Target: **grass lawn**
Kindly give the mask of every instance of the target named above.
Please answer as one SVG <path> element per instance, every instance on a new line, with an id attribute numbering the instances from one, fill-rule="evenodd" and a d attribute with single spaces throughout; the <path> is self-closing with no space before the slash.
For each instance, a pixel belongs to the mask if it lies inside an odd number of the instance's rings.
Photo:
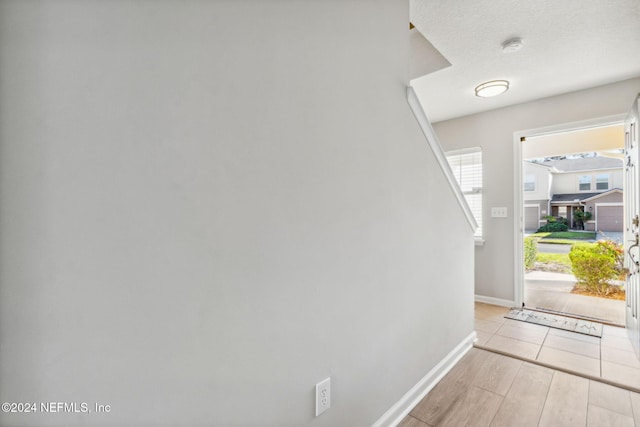
<path id="1" fill-rule="evenodd" d="M 597 237 L 595 232 L 581 232 L 567 231 L 565 232 L 555 232 L 549 233 L 549 235 L 543 238 L 564 239 L 587 240 L 593 240 Z"/>
<path id="2" fill-rule="evenodd" d="M 543 253 L 537 253 L 536 262 L 545 263 L 550 263 L 559 264 L 565 266 L 571 271 L 571 262 L 568 254 Z"/>
<path id="3" fill-rule="evenodd" d="M 573 244 L 577 240 L 582 241 L 591 240 L 595 240 L 596 236 L 596 232 L 581 232 L 567 231 L 565 232 L 543 232 L 532 234 L 533 237 L 539 238 L 541 242 L 548 243 Z"/>

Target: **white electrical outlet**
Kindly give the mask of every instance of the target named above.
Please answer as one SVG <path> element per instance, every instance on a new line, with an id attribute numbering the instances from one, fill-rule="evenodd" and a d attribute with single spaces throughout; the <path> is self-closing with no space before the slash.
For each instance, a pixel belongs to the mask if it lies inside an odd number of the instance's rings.
<path id="1" fill-rule="evenodd" d="M 331 388 L 330 390 L 331 382 L 331 378 L 330 377 L 316 384 L 316 408 L 315 415 L 318 416 L 325 411 L 330 408 L 331 404 Z"/>

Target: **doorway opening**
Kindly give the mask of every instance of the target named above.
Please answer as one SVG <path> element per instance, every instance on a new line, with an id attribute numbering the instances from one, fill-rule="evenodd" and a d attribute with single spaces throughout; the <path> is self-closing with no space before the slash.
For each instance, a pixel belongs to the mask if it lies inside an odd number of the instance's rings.
<path id="1" fill-rule="evenodd" d="M 612 117 L 586 123 L 572 124 L 557 128 L 528 131 L 517 136 L 516 175 L 521 181 L 517 183 L 515 211 L 521 213 L 516 235 L 516 248 L 521 261 L 517 270 L 515 295 L 525 307 L 623 326 L 625 322 L 625 305 L 624 296 L 620 299 L 607 298 L 577 293 L 576 282 L 569 253 L 574 245 L 592 245 L 606 239 L 621 245 L 624 220 L 623 195 L 624 117 Z M 522 249 L 525 237 L 533 241 L 537 252 L 534 263 L 525 268 Z"/>

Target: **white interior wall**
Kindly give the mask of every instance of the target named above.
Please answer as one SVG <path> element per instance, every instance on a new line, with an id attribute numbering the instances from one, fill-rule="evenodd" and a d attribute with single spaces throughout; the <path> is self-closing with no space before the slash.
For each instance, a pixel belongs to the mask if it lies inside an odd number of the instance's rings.
<path id="1" fill-rule="evenodd" d="M 640 78 L 552 97 L 441 122 L 433 125 L 445 150 L 461 149 L 480 145 L 483 150 L 484 171 L 483 202 L 485 245 L 476 247 L 475 291 L 477 295 L 491 298 L 508 303 L 520 303 L 514 301 L 514 261 L 513 257 L 515 240 L 514 221 L 514 182 L 517 178 L 514 174 L 514 133 L 622 114 L 626 114 L 640 88 Z M 490 218 L 491 207 L 507 206 L 509 210 L 508 218 Z M 421 99 L 424 104 L 429 99 Z"/>
<path id="2" fill-rule="evenodd" d="M 473 330 L 473 236 L 408 107 L 405 94 L 409 61 L 408 4 L 391 0 L 331 2 L 244 1 L 240 2 L 59 0 L 43 2 L 1 1 L 0 10 L 0 397 L 3 402 L 86 402 L 112 405 L 110 414 L 0 414 L 0 425 L 113 425 L 326 426 L 371 425 Z M 332 376 L 333 407 L 314 419 L 314 384 Z"/>

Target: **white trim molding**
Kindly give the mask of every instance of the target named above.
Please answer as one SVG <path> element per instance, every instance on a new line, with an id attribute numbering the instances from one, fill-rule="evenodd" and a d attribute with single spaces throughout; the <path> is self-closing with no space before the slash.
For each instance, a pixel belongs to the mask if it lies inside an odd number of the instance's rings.
<path id="1" fill-rule="evenodd" d="M 475 295 L 475 301 L 478 302 L 494 305 L 512 308 L 520 306 L 514 301 L 503 299 L 479 295 Z"/>
<path id="2" fill-rule="evenodd" d="M 513 171 L 514 219 L 514 300 L 520 302 L 514 305 L 519 307 L 524 301 L 524 263 L 523 244 L 524 232 L 523 215 L 524 211 L 523 192 L 523 166 L 522 143 L 525 138 L 574 131 L 623 123 L 627 114 L 619 114 L 603 117 L 559 124 L 550 126 L 513 132 Z M 550 209 L 551 204 L 549 204 L 549 213 Z"/>
<path id="3" fill-rule="evenodd" d="M 475 330 L 464 339 L 432 369 L 397 402 L 374 423 L 371 427 L 390 427 L 397 426 L 406 416 L 458 362 L 472 347 L 477 338 Z"/>
<path id="4" fill-rule="evenodd" d="M 461 207 L 473 232 L 477 231 L 478 225 L 450 167 L 441 145 L 434 130 L 421 105 L 413 88 L 410 85 L 407 89 L 407 99 L 410 107 L 431 149 L 434 154 L 437 161 Z"/>
<path id="5" fill-rule="evenodd" d="M 514 284 L 513 294 L 514 302 L 513 306 L 521 306 L 524 302 L 524 249 L 523 245 L 524 239 L 524 204 L 523 177 L 522 138 L 526 135 L 514 134 L 513 158 L 514 160 L 513 168 L 514 172 L 513 179 L 513 196 L 514 200 L 513 213 L 513 222 L 514 238 L 513 242 L 514 262 L 513 278 Z M 484 302 L 478 298 L 486 298 L 477 296 L 475 301 Z"/>

